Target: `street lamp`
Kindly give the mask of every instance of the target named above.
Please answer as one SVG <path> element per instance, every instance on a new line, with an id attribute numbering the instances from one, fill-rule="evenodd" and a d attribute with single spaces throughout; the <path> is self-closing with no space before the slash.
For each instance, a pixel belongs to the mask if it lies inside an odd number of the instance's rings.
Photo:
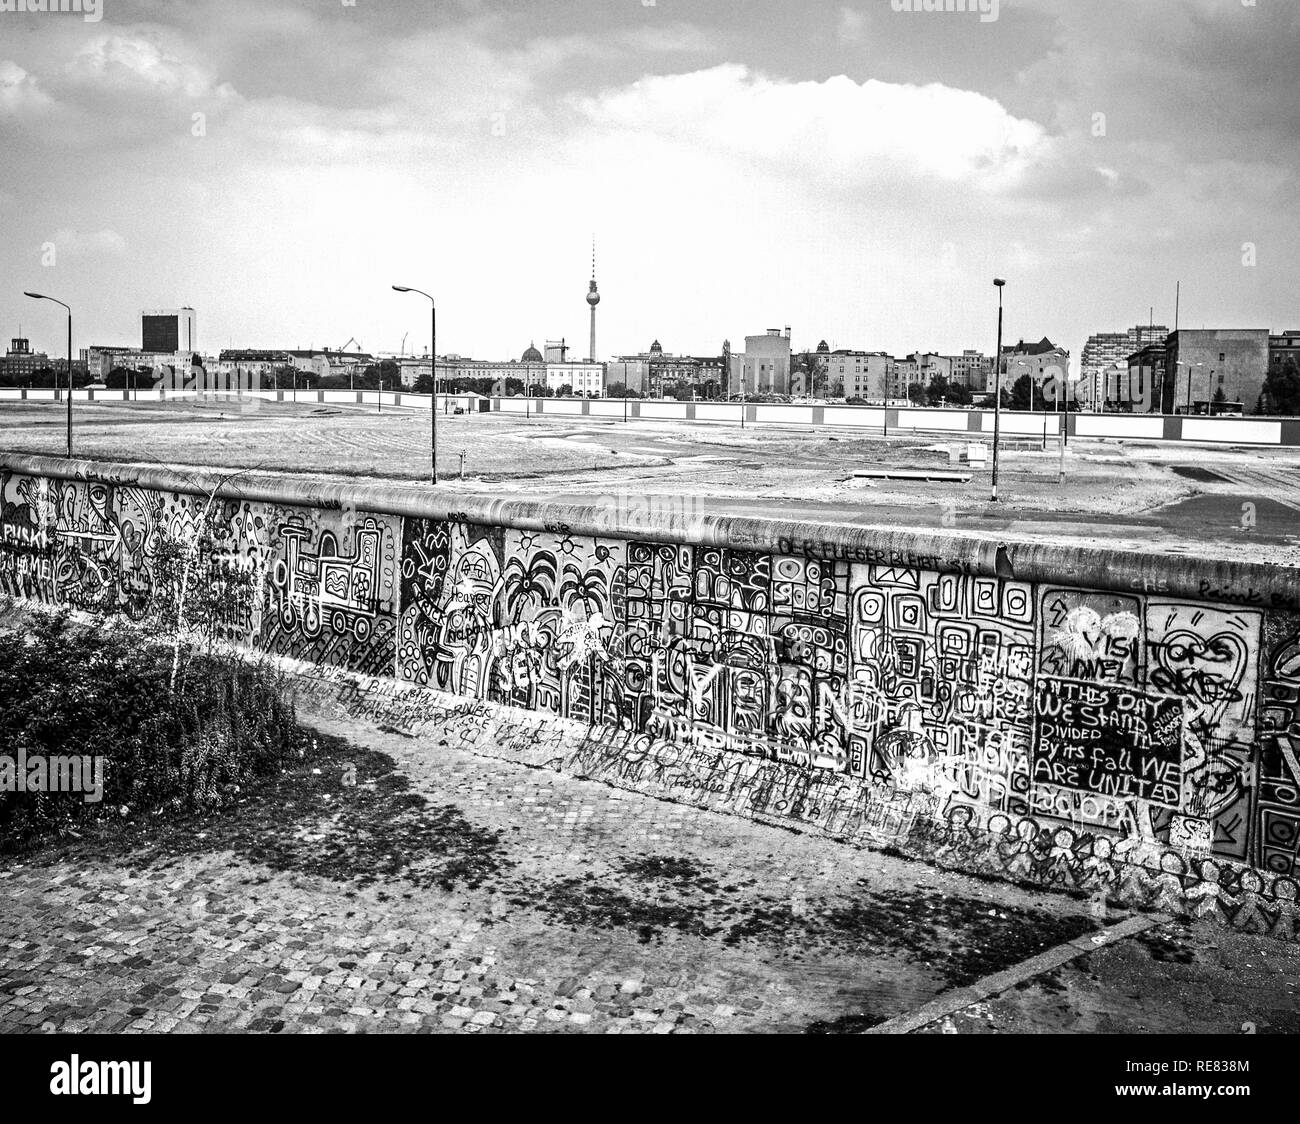
<path id="1" fill-rule="evenodd" d="M 1064 483 L 1065 475 L 1064 471 L 1065 463 L 1064 456 L 1066 447 L 1068 443 L 1068 425 L 1066 409 L 1067 395 L 1069 391 L 1070 378 L 1067 370 L 1060 379 L 1054 379 L 1057 387 L 1056 392 L 1058 399 L 1060 423 L 1059 461 L 1058 472 L 1058 485 Z M 1066 384 L 1062 387 L 1062 381 Z"/>
<path id="2" fill-rule="evenodd" d="M 1192 393 L 1193 367 L 1200 367 L 1204 365 L 1203 363 L 1178 360 L 1175 366 L 1184 366 L 1188 368 L 1188 376 L 1186 406 L 1186 414 L 1191 415 Z"/>
<path id="3" fill-rule="evenodd" d="M 1003 320 L 1003 311 L 1002 290 L 1006 283 L 1004 279 L 995 278 L 993 282 L 998 291 L 998 313 L 997 344 L 994 357 L 995 369 L 995 418 L 992 463 L 992 502 L 998 502 L 998 482 L 1000 419 L 1000 381 L 1001 369 L 1000 358 Z"/>
<path id="4" fill-rule="evenodd" d="M 40 300 L 48 300 L 61 306 L 67 311 L 68 364 L 67 373 L 67 457 L 72 458 L 72 319 L 70 307 L 63 302 L 51 297 L 33 292 L 25 291 L 24 295 L 30 298 Z"/>
<path id="5" fill-rule="evenodd" d="M 1058 473 L 1058 484 L 1064 483 L 1064 457 L 1068 434 L 1068 428 L 1066 410 L 1066 401 L 1064 389 L 1057 379 L 1056 391 L 1059 421 L 1059 453 L 1060 457 Z"/>
<path id="6" fill-rule="evenodd" d="M 438 483 L 436 458 L 437 454 L 436 401 L 437 395 L 436 362 L 436 302 L 430 294 L 411 287 L 392 285 L 393 290 L 399 292 L 413 292 L 426 297 L 431 303 L 431 346 L 430 350 L 432 387 L 431 404 L 431 464 L 430 481 L 433 486 Z M 381 397 L 382 395 L 382 374 L 381 376 Z"/>

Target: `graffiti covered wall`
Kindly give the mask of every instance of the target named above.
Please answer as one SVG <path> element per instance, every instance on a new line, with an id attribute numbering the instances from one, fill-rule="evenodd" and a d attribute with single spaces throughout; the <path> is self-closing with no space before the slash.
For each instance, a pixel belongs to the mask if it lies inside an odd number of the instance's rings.
<path id="1" fill-rule="evenodd" d="M 17 470 L 22 458 L 6 457 L 0 476 L 0 594 L 140 620 L 159 596 L 165 545 L 208 527 L 198 574 L 210 585 L 243 576 L 215 624 L 221 636 L 251 648 L 579 723 L 612 743 L 635 736 L 704 761 L 745 757 L 778 764 L 788 776 L 849 786 L 866 800 L 923 809 L 934 822 L 1000 827 L 1006 838 L 1068 836 L 1072 862 L 1122 846 L 1188 886 L 1233 869 L 1270 902 L 1295 902 L 1300 852 L 1300 610 L 1290 594 L 1214 586 L 1219 599 L 1173 593 L 1166 582 L 1110 580 L 1092 587 L 1041 572 L 1022 578 L 954 558 L 844 546 L 829 527 L 783 536 L 768 549 L 718 544 L 723 535 L 588 534 L 571 524 L 453 513 L 420 515 L 413 499 L 326 503 L 280 478 L 274 500 L 232 487 L 210 493 L 152 485 L 144 473 L 98 468 L 61 476 Z"/>

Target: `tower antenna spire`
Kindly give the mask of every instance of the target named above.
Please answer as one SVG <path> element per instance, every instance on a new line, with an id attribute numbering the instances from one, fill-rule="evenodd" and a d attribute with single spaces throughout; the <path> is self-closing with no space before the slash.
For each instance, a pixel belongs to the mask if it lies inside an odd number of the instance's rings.
<path id="1" fill-rule="evenodd" d="M 596 357 L 596 306 L 600 300 L 595 273 L 595 236 L 593 232 L 592 241 L 592 274 L 586 299 L 590 309 L 590 328 L 588 360 L 594 362 Z"/>

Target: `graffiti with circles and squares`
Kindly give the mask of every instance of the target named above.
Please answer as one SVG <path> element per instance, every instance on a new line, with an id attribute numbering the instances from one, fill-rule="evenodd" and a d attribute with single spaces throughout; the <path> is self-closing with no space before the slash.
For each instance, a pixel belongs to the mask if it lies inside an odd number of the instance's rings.
<path id="1" fill-rule="evenodd" d="M 907 807 L 908 832 L 940 862 L 995 825 L 1004 872 L 1055 884 L 1085 886 L 1121 854 L 1163 888 L 1215 885 L 1244 902 L 1293 903 L 1300 858 L 1300 614 L 1295 609 L 1089 588 L 1068 581 L 1040 582 L 737 546 L 578 534 L 562 523 L 540 529 L 369 510 L 154 490 L 129 476 L 62 480 L 7 469 L 0 473 L 0 593 L 12 598 L 144 621 L 159 596 L 157 563 L 165 543 L 204 527 L 204 581 L 243 573 L 240 598 L 219 621 L 222 638 L 259 650 L 579 723 L 610 741 L 635 736 L 703 761 L 749 760 L 781 770 L 782 783 L 848 786 L 874 809 Z"/>

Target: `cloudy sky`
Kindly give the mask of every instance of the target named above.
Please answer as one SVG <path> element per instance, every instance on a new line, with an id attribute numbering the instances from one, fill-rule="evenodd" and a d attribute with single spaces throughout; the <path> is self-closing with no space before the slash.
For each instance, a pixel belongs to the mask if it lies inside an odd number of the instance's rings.
<path id="1" fill-rule="evenodd" d="M 591 236 L 598 238 L 599 357 L 642 350 L 657 336 L 668 351 L 706 354 L 768 327 L 792 325 L 794 346 L 992 351 L 997 316 L 993 275 L 1007 277 L 1007 336 L 1050 337 L 1078 355 L 1089 332 L 1173 320 L 1175 281 L 1182 279 L 1181 325 L 1300 328 L 1298 166 L 1300 162 L 1300 2 L 1278 0 L 1000 0 L 996 20 L 961 12 L 896 11 L 902 0 L 103 0 L 102 17 L 0 10 L 0 338 L 25 332 L 37 347 L 63 353 L 62 310 L 22 298 L 24 288 L 50 292 L 75 307 L 76 345 L 137 342 L 141 308 L 195 306 L 200 348 L 340 345 L 353 336 L 369 350 L 427 347 L 427 305 L 390 284 L 424 287 L 439 298 L 439 351 L 488 358 L 516 357 L 530 341 L 565 336 L 584 352 Z"/>

